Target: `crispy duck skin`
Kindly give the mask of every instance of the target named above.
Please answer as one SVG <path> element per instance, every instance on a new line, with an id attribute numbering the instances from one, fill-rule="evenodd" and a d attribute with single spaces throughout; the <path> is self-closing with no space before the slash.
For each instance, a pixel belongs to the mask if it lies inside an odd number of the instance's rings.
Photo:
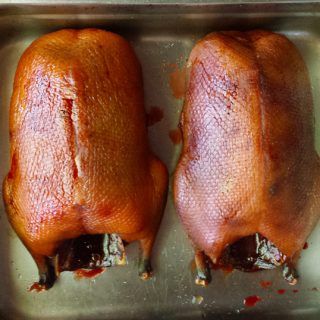
<path id="1" fill-rule="evenodd" d="M 197 283 L 206 284 L 209 277 L 205 262 L 204 253 L 216 264 L 227 247 L 243 238 L 259 234 L 276 246 L 285 258 L 286 264 L 284 270 L 288 282 L 295 283 L 294 268 L 290 271 L 290 264 L 293 264 L 319 217 L 319 161 L 314 145 L 314 122 L 311 90 L 307 69 L 297 49 L 285 36 L 270 32 L 257 30 L 248 32 L 223 32 L 211 33 L 197 43 L 189 56 L 187 91 L 181 121 L 183 136 L 183 150 L 174 177 L 174 197 L 177 210 L 183 224 L 194 245 L 196 252 L 195 258 L 198 269 Z"/>
<path id="2" fill-rule="evenodd" d="M 139 240 L 142 248 L 140 275 L 145 279 L 149 276 L 151 269 L 149 258 L 165 205 L 168 180 L 166 166 L 151 153 L 148 145 L 141 68 L 133 50 L 127 41 L 113 33 L 95 29 L 71 30 L 67 29 L 45 35 L 33 42 L 22 55 L 16 72 L 10 109 L 11 168 L 4 182 L 4 198 L 9 219 L 14 229 L 33 257 L 39 269 L 41 286 L 46 289 L 53 285 L 55 271 L 53 257 L 64 240 L 87 234 L 106 234 L 117 233 L 127 242 Z"/>

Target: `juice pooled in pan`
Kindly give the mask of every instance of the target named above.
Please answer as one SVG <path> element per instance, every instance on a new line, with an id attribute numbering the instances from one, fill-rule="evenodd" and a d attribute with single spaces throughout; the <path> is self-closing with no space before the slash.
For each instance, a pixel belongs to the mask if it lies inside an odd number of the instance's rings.
<path id="1" fill-rule="evenodd" d="M 292 284 L 296 283 L 297 275 L 294 266 L 297 258 L 319 217 L 319 160 L 314 145 L 314 121 L 311 90 L 307 69 L 297 49 L 285 36 L 266 31 L 220 32 L 210 34 L 197 43 L 191 53 L 188 63 L 188 82 L 181 122 L 183 137 L 183 150 L 174 177 L 174 197 L 176 207 L 182 222 L 194 246 L 197 269 L 196 283 L 206 285 L 210 279 L 208 262 L 218 265 L 230 265 L 246 271 L 272 268 L 283 264 L 283 276 Z"/>
<path id="2" fill-rule="evenodd" d="M 11 168 L 4 182 L 4 198 L 9 219 L 14 229 L 33 257 L 39 269 L 40 278 L 38 289 L 51 288 L 60 269 L 56 254 L 67 239 L 79 238 L 84 235 L 107 234 L 118 234 L 123 241 L 130 242 L 139 240 L 142 250 L 139 270 L 141 278 L 148 278 L 151 272 L 150 255 L 165 205 L 168 179 L 166 167 L 152 153 L 148 145 L 141 68 L 133 50 L 127 41 L 115 34 L 97 29 L 63 30 L 46 35 L 33 42 L 21 57 L 16 73 L 10 109 Z M 63 270 L 74 269 L 64 256 Z"/>

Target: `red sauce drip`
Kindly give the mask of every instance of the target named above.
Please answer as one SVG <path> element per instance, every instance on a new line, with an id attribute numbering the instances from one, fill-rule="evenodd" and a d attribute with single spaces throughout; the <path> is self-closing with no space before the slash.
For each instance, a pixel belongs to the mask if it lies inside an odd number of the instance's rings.
<path id="1" fill-rule="evenodd" d="M 185 82 L 186 76 L 186 68 L 179 69 L 176 65 L 174 71 L 169 74 L 170 79 L 169 80 L 170 87 L 172 92 L 172 94 L 176 99 L 180 99 L 184 97 L 185 93 L 186 86 Z"/>
<path id="2" fill-rule="evenodd" d="M 212 270 L 222 270 L 225 274 L 229 274 L 229 273 L 233 272 L 234 268 L 232 264 L 214 263 L 216 264 L 211 264 L 210 267 Z"/>
<path id="3" fill-rule="evenodd" d="M 224 265 L 226 266 L 222 266 L 221 268 L 225 274 L 227 274 L 231 273 L 234 269 L 232 265 Z"/>
<path id="4" fill-rule="evenodd" d="M 182 139 L 181 131 L 178 127 L 177 129 L 171 130 L 169 132 L 169 136 L 173 144 L 177 145 L 181 143 Z"/>
<path id="5" fill-rule="evenodd" d="M 278 292 L 277 293 L 281 295 L 282 295 L 287 291 L 284 289 L 280 289 L 276 291 Z"/>
<path id="6" fill-rule="evenodd" d="M 79 269 L 75 271 L 74 270 L 75 278 L 78 279 L 89 278 L 93 278 L 97 277 L 97 276 L 105 271 L 105 268 L 96 268 L 98 269 L 89 270 L 83 269 Z"/>
<path id="7" fill-rule="evenodd" d="M 222 270 L 224 267 L 223 263 L 221 263 L 220 261 L 217 263 L 210 263 L 210 269 L 215 270 Z"/>
<path id="8" fill-rule="evenodd" d="M 261 281 L 260 284 L 261 287 L 265 289 L 269 288 L 272 284 L 272 282 L 270 281 Z"/>
<path id="9" fill-rule="evenodd" d="M 212 264 L 211 267 L 212 270 L 217 270 L 221 269 L 221 265 L 220 265 L 216 263 L 214 264 Z"/>
<path id="10" fill-rule="evenodd" d="M 229 264 L 225 265 L 221 263 L 216 263 L 214 264 L 209 262 L 209 265 L 210 269 L 215 270 L 221 270 L 225 273 L 223 274 L 228 274 L 234 271 L 234 268 L 232 264 Z"/>
<path id="11" fill-rule="evenodd" d="M 304 247 L 303 245 L 303 250 L 306 250 L 308 247 L 308 242 L 305 242 Z"/>
<path id="12" fill-rule="evenodd" d="M 293 289 L 292 292 L 294 293 L 296 293 L 300 290 L 296 289 Z"/>
<path id="13" fill-rule="evenodd" d="M 243 304 L 247 307 L 252 307 L 256 305 L 256 303 L 262 301 L 262 300 L 259 296 L 253 295 L 255 296 L 249 296 L 244 299 Z"/>
<path id="14" fill-rule="evenodd" d="M 151 126 L 159 122 L 163 119 L 164 115 L 163 110 L 161 108 L 157 107 L 151 107 L 150 111 L 147 115 L 147 126 Z"/>
<path id="15" fill-rule="evenodd" d="M 27 290 L 30 292 L 33 291 L 37 292 L 41 292 L 45 290 L 45 288 L 37 282 L 36 282 L 34 283 L 33 283 L 31 287 Z"/>

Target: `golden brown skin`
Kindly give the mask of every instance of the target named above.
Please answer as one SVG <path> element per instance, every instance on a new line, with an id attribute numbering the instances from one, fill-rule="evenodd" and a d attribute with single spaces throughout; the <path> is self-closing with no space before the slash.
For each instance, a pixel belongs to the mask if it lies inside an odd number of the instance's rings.
<path id="1" fill-rule="evenodd" d="M 216 264 L 227 246 L 244 237 L 259 233 L 276 245 L 289 261 L 298 255 L 319 217 L 319 162 L 314 146 L 314 123 L 311 90 L 306 67 L 295 46 L 284 36 L 264 31 L 250 32 L 222 32 L 210 34 L 196 44 L 191 53 L 188 64 L 189 68 L 189 80 L 181 122 L 184 142 L 182 154 L 174 178 L 174 195 L 176 207 L 184 226 L 196 249 L 196 259 L 198 267 L 203 270 L 203 251 Z"/>
<path id="2" fill-rule="evenodd" d="M 46 35 L 33 42 L 21 58 L 16 72 L 10 111 L 11 169 L 4 182 L 4 197 L 10 222 L 17 233 L 34 258 L 42 274 L 48 273 L 48 257 L 53 257 L 59 245 L 65 240 L 85 234 L 117 233 L 127 242 L 140 240 L 143 254 L 141 277 L 148 277 L 150 269 L 148 263 L 152 247 L 164 208 L 167 186 L 167 171 L 164 165 L 153 155 L 148 146 L 141 68 L 132 48 L 123 38 L 115 34 L 95 29 L 63 30 Z"/>

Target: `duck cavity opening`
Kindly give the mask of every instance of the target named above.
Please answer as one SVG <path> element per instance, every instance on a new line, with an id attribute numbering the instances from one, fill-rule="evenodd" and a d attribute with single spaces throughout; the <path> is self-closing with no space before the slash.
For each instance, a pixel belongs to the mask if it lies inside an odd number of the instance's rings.
<path id="1" fill-rule="evenodd" d="M 270 241 L 258 233 L 254 234 L 243 238 L 228 246 L 224 251 L 219 261 L 219 265 L 224 266 L 231 266 L 236 269 L 244 271 L 250 272 L 269 269 L 273 269 L 283 264 L 286 260 L 286 256 Z"/>
<path id="2" fill-rule="evenodd" d="M 59 272 L 66 271 L 75 271 L 80 269 L 95 270 L 103 268 L 126 264 L 126 258 L 123 241 L 118 234 L 103 234 L 101 235 L 83 235 L 77 238 L 64 241 L 57 251 L 57 263 Z"/>

